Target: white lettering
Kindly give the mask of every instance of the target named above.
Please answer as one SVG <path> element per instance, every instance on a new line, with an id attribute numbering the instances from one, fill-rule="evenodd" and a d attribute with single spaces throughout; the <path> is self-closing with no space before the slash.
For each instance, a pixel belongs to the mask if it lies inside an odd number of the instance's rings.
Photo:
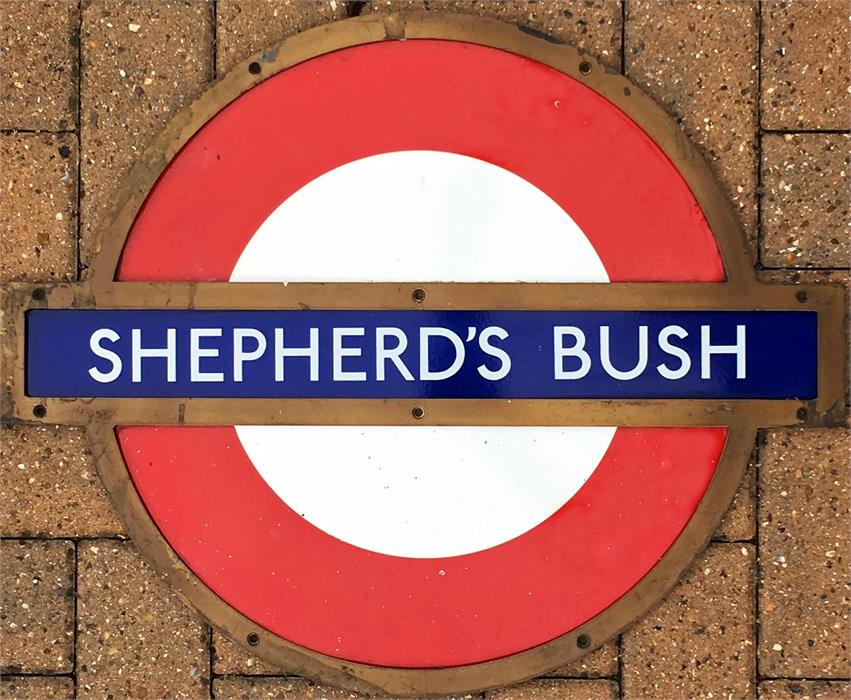
<path id="1" fill-rule="evenodd" d="M 479 345 L 483 352 L 500 360 L 500 367 L 496 370 L 490 370 L 486 365 L 482 364 L 477 367 L 478 371 L 483 378 L 494 381 L 503 379 L 509 372 L 511 368 L 511 358 L 504 350 L 495 346 L 489 342 L 491 337 L 495 337 L 504 340 L 509 336 L 508 332 L 503 328 L 496 326 L 491 326 L 484 329 L 479 336 Z"/>
<path id="2" fill-rule="evenodd" d="M 222 328 L 192 328 L 190 331 L 190 382 L 224 382 L 224 374 L 221 372 L 202 372 L 200 369 L 200 359 L 203 357 L 218 357 L 220 353 L 217 348 L 200 348 L 200 342 L 201 338 L 210 337 L 221 337 L 222 333 Z"/>
<path id="3" fill-rule="evenodd" d="M 302 348 L 285 348 L 284 343 L 284 328 L 275 328 L 275 381 L 280 382 L 285 380 L 284 367 L 284 358 L 289 357 L 308 357 L 310 362 L 310 381 L 316 383 L 319 379 L 319 328 L 310 328 L 309 334 L 310 342 L 308 347 Z"/>
<path id="4" fill-rule="evenodd" d="M 420 327 L 420 380 L 441 380 L 446 379 L 456 374 L 463 364 L 465 356 L 465 349 L 461 338 L 451 330 L 439 327 Z M 455 357 L 449 367 L 443 370 L 434 371 L 430 369 L 429 352 L 430 337 L 442 337 L 448 339 L 454 347 Z"/>
<path id="5" fill-rule="evenodd" d="M 613 378 L 621 380 L 630 380 L 634 379 L 642 374 L 646 368 L 648 360 L 648 326 L 645 325 L 639 326 L 639 348 L 638 353 L 639 357 L 636 365 L 633 369 L 626 371 L 622 371 L 615 368 L 611 362 L 610 353 L 610 340 L 609 338 L 610 330 L 609 326 L 605 325 L 600 327 L 600 342 L 601 362 L 606 373 Z"/>
<path id="6" fill-rule="evenodd" d="M 233 378 L 235 382 L 243 382 L 243 363 L 253 361 L 258 359 L 265 353 L 267 346 L 265 335 L 256 329 L 248 328 L 235 328 L 233 332 Z M 244 342 L 246 338 L 251 338 L 255 340 L 257 344 L 256 348 L 252 351 L 246 351 Z"/>
<path id="7" fill-rule="evenodd" d="M 385 369 L 386 361 L 390 360 L 406 381 L 414 381 L 414 377 L 406 366 L 401 358 L 402 353 L 406 350 L 408 343 L 407 336 L 401 329 L 393 327 L 376 327 L 376 381 L 385 381 Z M 386 340 L 389 336 L 398 339 L 395 348 L 386 348 Z"/>
<path id="8" fill-rule="evenodd" d="M 114 330 L 107 328 L 97 329 L 91 336 L 90 341 L 90 349 L 96 356 L 109 361 L 113 367 L 107 372 L 103 372 L 95 367 L 91 367 L 88 371 L 91 377 L 96 381 L 100 383 L 109 383 L 115 380 L 119 377 L 122 370 L 123 363 L 119 355 L 112 351 L 102 347 L 101 341 L 106 340 L 113 342 L 117 342 L 120 338 L 119 334 Z"/>
<path id="9" fill-rule="evenodd" d="M 591 367 L 591 359 L 588 353 L 584 350 L 586 339 L 582 330 L 574 326 L 554 326 L 553 330 L 554 344 L 554 379 L 559 380 L 567 380 L 580 379 L 587 375 Z M 580 359 L 580 368 L 575 370 L 564 370 L 564 357 L 576 357 Z M 572 336 L 575 341 L 573 346 L 565 348 L 563 344 L 566 335 Z"/>
<path id="10" fill-rule="evenodd" d="M 165 348 L 142 348 L 141 343 L 141 329 L 135 328 L 131 330 L 132 360 L 132 370 L 131 374 L 132 382 L 139 384 L 142 380 L 142 358 L 165 358 L 167 362 L 167 382 L 172 383 L 176 381 L 176 328 L 167 328 L 167 339 Z"/>
<path id="11" fill-rule="evenodd" d="M 362 355 L 362 348 L 343 347 L 343 338 L 348 337 L 363 336 L 365 332 L 364 327 L 350 328 L 335 328 L 333 330 L 333 344 L 332 348 L 333 354 L 333 381 L 366 381 L 366 372 L 362 371 L 345 371 L 342 366 L 343 362 L 343 357 L 358 357 Z"/>
<path id="12" fill-rule="evenodd" d="M 712 345 L 710 341 L 710 325 L 701 325 L 701 379 L 711 379 L 711 370 L 710 363 L 712 354 L 736 354 L 736 379 L 746 379 L 746 329 L 744 325 L 737 325 L 736 345 Z"/>
<path id="13" fill-rule="evenodd" d="M 660 332 L 658 338 L 658 343 L 661 350 L 679 359 L 681 366 L 677 369 L 671 369 L 664 363 L 657 364 L 657 369 L 660 375 L 665 378 L 671 380 L 675 380 L 683 378 L 689 371 L 691 367 L 691 358 L 683 349 L 670 343 L 669 339 L 672 335 L 684 340 L 688 335 L 688 332 L 680 326 L 676 325 L 670 325 L 663 328 Z"/>

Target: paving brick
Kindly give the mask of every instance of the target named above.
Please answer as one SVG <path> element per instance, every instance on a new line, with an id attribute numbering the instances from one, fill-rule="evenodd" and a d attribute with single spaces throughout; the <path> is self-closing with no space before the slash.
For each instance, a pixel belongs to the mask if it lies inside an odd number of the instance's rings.
<path id="1" fill-rule="evenodd" d="M 716 544 L 710 546 L 661 604 L 623 634 L 623 694 L 628 698 L 668 698 L 750 697 L 754 695 L 753 679 L 755 674 L 753 569 L 755 554 L 752 546 L 739 544 Z"/>
<path id="2" fill-rule="evenodd" d="M 542 0 L 538 1 L 510 0 L 429 0 L 423 1 L 375 0 L 366 4 L 361 14 L 402 10 L 452 12 L 486 16 L 529 27 L 576 46 L 616 69 L 620 68 L 621 21 L 622 17 L 620 3 L 616 0 L 562 0 L 558 1 Z"/>
<path id="3" fill-rule="evenodd" d="M 757 26 L 756 3 L 746 2 L 631 0 L 626 6 L 625 63 L 627 75 L 659 102 L 702 150 L 737 209 L 744 228 L 752 241 L 752 255 L 756 258 L 756 178 Z"/>
<path id="4" fill-rule="evenodd" d="M 0 250 L 0 282 L 70 280 L 76 278 L 76 190 L 77 150 L 75 136 L 68 134 L 57 135 L 12 133 L 0 135 Z"/>
<path id="5" fill-rule="evenodd" d="M 71 700 L 74 696 L 74 682 L 72 678 L 63 676 L 6 676 L 0 680 L 0 700 L 37 700 L 54 699 Z"/>
<path id="6" fill-rule="evenodd" d="M 345 18 L 347 4 L 345 0 L 319 0 L 308 2 L 301 0 L 274 0 L 262 2 L 255 0 L 220 0 L 216 3 L 217 23 L 217 75 L 223 75 L 239 62 L 257 51 L 275 46 L 288 36 L 318 25 Z"/>
<path id="7" fill-rule="evenodd" d="M 75 128 L 77 105 L 76 46 L 77 0 L 53 0 L 49 2 L 34 2 L 30 0 L 4 0 L 0 5 L 0 106 L 0 128 L 40 130 L 62 130 Z"/>
<path id="8" fill-rule="evenodd" d="M 748 467 L 731 505 L 713 536 L 713 539 L 730 542 L 735 541 L 750 540 L 755 536 L 756 528 L 755 495 L 755 484 L 754 467 L 751 462 Z"/>
<path id="9" fill-rule="evenodd" d="M 848 104 L 851 91 L 851 47 L 851 29 L 848 0 L 762 0 L 762 124 L 767 129 L 839 129 L 851 127 L 851 111 Z"/>
<path id="10" fill-rule="evenodd" d="M 181 698 L 208 697 L 209 686 L 208 628 L 178 598 L 176 594 L 151 570 L 131 544 L 114 540 L 89 540 L 79 545 L 77 649 L 78 696 L 82 698 Z"/>
<path id="11" fill-rule="evenodd" d="M 67 541 L 4 540 L 0 545 L 0 580 L 2 584 L 2 613 L 0 617 L 0 669 L 7 673 L 59 673 L 72 671 L 73 643 L 74 543 Z"/>
<path id="12" fill-rule="evenodd" d="M 759 687 L 759 700 L 846 700 L 851 694 L 851 685 L 846 681 L 815 681 L 793 680 L 774 680 L 761 683 Z"/>
<path id="13" fill-rule="evenodd" d="M 215 697 L 220 700 L 241 700 L 245 699 L 258 700 L 337 700 L 364 697 L 350 692 L 328 686 L 321 686 L 299 678 L 264 678 L 229 677 L 214 680 L 213 688 Z"/>
<path id="14" fill-rule="evenodd" d="M 119 534 L 122 528 L 109 502 L 86 447 L 84 435 L 79 428 L 54 426 L 9 426 L 0 431 L 0 533 L 9 536 L 97 536 Z"/>
<path id="15" fill-rule="evenodd" d="M 762 180 L 763 184 L 761 257 L 763 264 L 769 267 L 848 267 L 851 260 L 851 173 L 851 138 L 841 134 L 764 135 L 762 149 Z"/>
<path id="16" fill-rule="evenodd" d="M 81 252 L 84 264 L 90 263 L 99 232 L 108 222 L 116 203 L 115 199 L 125 176 L 136 158 L 173 115 L 200 93 L 211 76 L 212 52 L 211 5 L 203 0 L 110 2 L 96 0 L 84 6 L 82 32 L 82 84 L 81 88 L 82 166 L 83 192 L 81 219 Z"/>
<path id="17" fill-rule="evenodd" d="M 570 663 L 556 669 L 546 675 L 550 677 L 567 678 L 595 678 L 616 676 L 618 670 L 618 649 L 617 640 L 613 639 L 592 652 Z"/>
<path id="18" fill-rule="evenodd" d="M 849 437 L 846 428 L 811 430 L 775 430 L 767 433 L 760 472 L 760 577 L 759 595 L 760 617 L 759 671 L 765 676 L 784 676 L 847 677 L 850 658 L 848 649 L 850 599 L 847 584 L 849 541 L 848 469 Z"/>
<path id="19" fill-rule="evenodd" d="M 615 682 L 606 680 L 534 680 L 525 683 L 497 690 L 487 692 L 484 697 L 488 700 L 615 700 L 618 696 L 618 687 Z"/>

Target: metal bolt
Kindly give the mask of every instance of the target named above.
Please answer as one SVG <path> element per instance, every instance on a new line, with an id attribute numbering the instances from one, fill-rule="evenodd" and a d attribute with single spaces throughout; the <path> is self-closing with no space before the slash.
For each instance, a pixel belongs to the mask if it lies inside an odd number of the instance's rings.
<path id="1" fill-rule="evenodd" d="M 252 632 L 247 635 L 247 643 L 251 646 L 257 646 L 260 642 L 260 637 L 258 633 Z"/>
<path id="2" fill-rule="evenodd" d="M 260 74 L 262 70 L 262 67 L 260 63 L 255 61 L 250 63 L 248 67 L 249 72 L 254 75 Z"/>
<path id="3" fill-rule="evenodd" d="M 796 293 L 796 297 L 797 301 L 801 303 L 805 303 L 808 299 L 808 295 L 806 291 L 801 290 Z"/>
<path id="4" fill-rule="evenodd" d="M 808 415 L 808 410 L 806 407 L 802 407 L 797 410 L 796 415 L 797 418 L 802 421 L 806 419 Z"/>
<path id="5" fill-rule="evenodd" d="M 417 303 L 423 303 L 426 298 L 426 293 L 425 289 L 421 288 L 415 288 L 412 293 L 412 299 Z"/>
<path id="6" fill-rule="evenodd" d="M 37 404 L 32 408 L 33 415 L 37 418 L 44 418 L 47 413 L 47 408 L 42 404 Z"/>
<path id="7" fill-rule="evenodd" d="M 581 74 L 586 75 L 590 74 L 592 70 L 592 64 L 587 61 L 582 61 L 579 65 L 579 70 Z"/>
<path id="8" fill-rule="evenodd" d="M 577 638 L 576 642 L 578 647 L 582 649 L 586 649 L 590 647 L 591 643 L 591 640 L 589 636 L 585 634 L 580 634 Z"/>
<path id="9" fill-rule="evenodd" d="M 411 411 L 413 418 L 417 420 L 421 420 L 425 415 L 425 409 L 421 406 L 415 406 Z"/>

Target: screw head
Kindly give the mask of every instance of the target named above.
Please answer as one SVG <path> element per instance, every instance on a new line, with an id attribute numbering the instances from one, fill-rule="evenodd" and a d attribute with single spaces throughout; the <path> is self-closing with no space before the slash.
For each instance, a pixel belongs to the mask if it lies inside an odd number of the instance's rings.
<path id="1" fill-rule="evenodd" d="M 412 298 L 414 302 L 418 303 L 423 303 L 427 295 L 425 289 L 421 288 L 415 288 L 412 293 Z"/>
<path id="2" fill-rule="evenodd" d="M 260 74 L 262 70 L 262 65 L 258 62 L 254 61 L 249 64 L 248 69 L 251 74 L 256 75 Z"/>
<path id="3" fill-rule="evenodd" d="M 247 635 L 247 643 L 251 646 L 256 646 L 260 643 L 260 639 L 259 634 L 255 632 L 252 632 Z"/>
<path id="4" fill-rule="evenodd" d="M 425 409 L 421 406 L 414 406 L 411 412 L 414 419 L 421 420 L 425 415 Z"/>
<path id="5" fill-rule="evenodd" d="M 577 637 L 576 643 L 579 648 L 584 649 L 589 648 L 591 644 L 591 640 L 589 636 L 585 634 L 582 634 Z"/>
<path id="6" fill-rule="evenodd" d="M 805 303 L 808 299 L 808 295 L 806 291 L 801 290 L 796 293 L 796 298 L 799 303 Z"/>
<path id="7" fill-rule="evenodd" d="M 591 73 L 592 69 L 592 64 L 587 61 L 582 61 L 579 65 L 579 70 L 582 75 L 587 75 Z"/>
<path id="8" fill-rule="evenodd" d="M 33 415 L 37 418 L 44 418 L 47 413 L 47 408 L 42 404 L 37 404 L 32 408 Z"/>
<path id="9" fill-rule="evenodd" d="M 38 287 L 33 290 L 31 295 L 33 300 L 38 301 L 44 301 L 47 295 L 45 288 Z"/>
<path id="10" fill-rule="evenodd" d="M 797 410 L 796 415 L 797 419 L 802 421 L 806 419 L 808 415 L 808 410 L 806 407 L 802 407 Z"/>

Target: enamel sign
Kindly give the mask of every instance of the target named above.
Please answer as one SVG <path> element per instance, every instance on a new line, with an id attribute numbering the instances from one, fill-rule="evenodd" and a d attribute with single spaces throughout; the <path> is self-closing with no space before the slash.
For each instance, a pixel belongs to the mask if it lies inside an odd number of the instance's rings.
<path id="1" fill-rule="evenodd" d="M 760 426 L 819 424 L 843 409 L 842 293 L 833 287 L 766 285 L 756 281 L 736 216 L 703 162 L 668 117 L 630 82 L 575 51 L 502 23 L 447 16 L 370 16 L 311 30 L 249 60 L 214 85 L 151 144 L 132 172 L 88 277 L 78 284 L 18 285 L 5 296 L 5 419 L 85 425 L 102 478 L 138 547 L 212 624 L 268 661 L 325 682 L 397 695 L 469 692 L 544 673 L 602 644 L 663 596 L 706 542 L 732 499 Z"/>

